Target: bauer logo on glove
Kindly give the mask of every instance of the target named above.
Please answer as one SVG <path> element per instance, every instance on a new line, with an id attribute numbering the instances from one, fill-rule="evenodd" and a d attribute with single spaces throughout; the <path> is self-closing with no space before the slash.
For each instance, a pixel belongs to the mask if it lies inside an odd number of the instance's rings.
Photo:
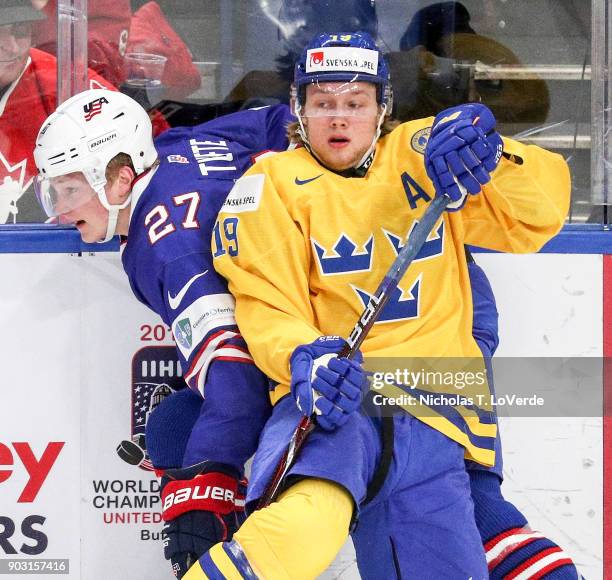
<path id="1" fill-rule="evenodd" d="M 425 151 L 425 165 L 427 173 L 434 185 L 437 195 L 447 195 L 453 201 L 446 208 L 455 211 L 462 207 L 468 194 L 478 194 L 484 184 L 488 183 L 501 158 L 503 151 L 503 143 L 500 135 L 495 129 L 496 121 L 491 111 L 484 105 L 477 103 L 469 103 L 444 110 L 435 117 L 430 136 Z"/>
<path id="2" fill-rule="evenodd" d="M 182 578 L 197 559 L 217 543 L 229 540 L 243 520 L 243 500 L 244 484 L 232 474 L 214 471 L 200 471 L 207 462 L 190 467 L 164 470 L 159 472 L 162 476 L 161 484 L 162 516 L 165 523 L 164 530 L 164 557 L 171 561 L 175 577 Z M 237 494 L 240 498 L 242 505 L 236 506 Z"/>

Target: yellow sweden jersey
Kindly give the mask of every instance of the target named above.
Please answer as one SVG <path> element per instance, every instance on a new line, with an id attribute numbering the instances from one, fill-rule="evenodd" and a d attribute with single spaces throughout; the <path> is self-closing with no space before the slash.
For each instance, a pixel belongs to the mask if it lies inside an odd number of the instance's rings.
<path id="1" fill-rule="evenodd" d="M 236 184 L 220 212 L 212 239 L 216 270 L 229 280 L 230 289 L 236 298 L 236 320 L 258 366 L 279 385 L 272 396 L 274 402 L 287 392 L 290 380 L 289 359 L 293 349 L 322 335 L 347 336 L 417 221 L 435 194 L 424 169 L 423 152 L 432 118 L 405 123 L 379 141 L 372 166 L 364 178 L 345 178 L 325 169 L 303 148 L 268 157 L 255 164 Z M 464 243 L 507 252 L 535 252 L 561 228 L 568 209 L 570 185 L 568 168 L 561 156 L 504 138 L 504 157 L 480 195 L 471 196 L 459 212 L 445 212 L 379 319 L 360 348 L 366 357 L 480 357 L 480 351 L 472 336 L 472 303 Z M 465 446 L 468 456 L 484 464 L 493 464 L 492 439 L 495 435 L 495 425 L 480 425 L 477 417 L 467 417 L 463 425 L 432 412 L 425 417 L 414 412 L 419 418 Z"/>

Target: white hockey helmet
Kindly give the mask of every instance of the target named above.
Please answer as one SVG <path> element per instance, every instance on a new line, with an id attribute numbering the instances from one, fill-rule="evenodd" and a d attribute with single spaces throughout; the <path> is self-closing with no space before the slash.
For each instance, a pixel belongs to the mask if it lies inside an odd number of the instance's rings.
<path id="1" fill-rule="evenodd" d="M 125 153 L 130 157 L 137 176 L 153 165 L 158 157 L 153 143 L 152 126 L 148 113 L 133 99 L 119 92 L 102 89 L 93 89 L 77 94 L 60 105 L 53 114 L 49 116 L 42 126 L 37 137 L 33 156 L 39 172 L 35 182 L 36 193 L 47 214 L 51 217 L 64 213 L 83 204 L 96 194 L 102 204 L 109 212 L 109 217 L 105 242 L 114 235 L 119 211 L 130 204 L 130 196 L 120 205 L 110 205 L 105 192 L 106 169 L 110 160 L 120 153 Z M 63 199 L 60 207 L 59 198 L 53 186 L 53 179 L 71 174 L 82 174 L 92 190 L 90 195 L 73 196 L 71 200 Z"/>

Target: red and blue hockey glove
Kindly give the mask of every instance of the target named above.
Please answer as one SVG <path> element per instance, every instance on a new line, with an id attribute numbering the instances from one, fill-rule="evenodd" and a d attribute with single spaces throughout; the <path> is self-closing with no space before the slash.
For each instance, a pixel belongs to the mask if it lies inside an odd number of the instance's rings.
<path id="1" fill-rule="evenodd" d="M 244 508 L 244 501 L 246 490 L 246 480 L 239 481 L 235 476 L 219 471 L 201 472 L 202 464 L 190 468 L 172 469 L 157 473 L 161 476 L 162 517 L 165 523 L 163 533 L 165 559 L 171 561 L 174 576 L 181 579 L 197 559 L 214 545 L 220 542 L 231 540 L 233 534 L 245 519 Z"/>
<path id="2" fill-rule="evenodd" d="M 337 354 L 342 350 L 346 343 L 342 338 L 334 336 L 322 336 L 310 344 L 300 346 L 294 350 L 290 360 L 291 376 L 291 392 L 304 416 L 316 415 L 317 423 L 325 430 L 331 431 L 345 423 L 350 414 L 358 410 L 368 387 L 365 373 L 361 367 L 362 357 L 359 352 L 354 359 L 338 358 Z"/>
<path id="3" fill-rule="evenodd" d="M 476 103 L 470 103 L 449 108 L 441 112 L 435 117 L 425 152 L 425 167 L 438 195 L 446 194 L 453 200 L 446 209 L 457 210 L 463 206 L 468 193 L 475 194 L 480 192 L 482 186 L 490 181 L 492 173 L 497 166 L 503 153 L 503 141 L 495 129 L 496 121 L 492 112 L 486 106 Z"/>

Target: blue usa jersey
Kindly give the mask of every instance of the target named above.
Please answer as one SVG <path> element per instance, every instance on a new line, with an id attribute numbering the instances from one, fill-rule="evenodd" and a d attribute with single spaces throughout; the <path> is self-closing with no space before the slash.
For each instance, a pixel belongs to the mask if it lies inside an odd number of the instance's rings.
<path id="1" fill-rule="evenodd" d="M 133 188 L 132 210 L 127 241 L 123 246 L 122 261 L 133 291 L 137 298 L 157 313 L 172 330 L 187 385 L 204 397 L 201 416 L 194 430 L 184 460 L 186 466 L 206 460 L 228 464 L 240 470 L 245 460 L 254 452 L 259 432 L 268 415 L 268 383 L 266 377 L 256 368 L 236 325 L 234 314 L 234 300 L 224 279 L 215 272 L 210 248 L 216 216 L 234 183 L 262 152 L 287 149 L 286 126 L 292 119 L 287 106 L 280 105 L 228 115 L 195 127 L 170 129 L 155 140 L 160 163 L 137 180 Z M 223 235 L 231 237 L 231 223 Z"/>

